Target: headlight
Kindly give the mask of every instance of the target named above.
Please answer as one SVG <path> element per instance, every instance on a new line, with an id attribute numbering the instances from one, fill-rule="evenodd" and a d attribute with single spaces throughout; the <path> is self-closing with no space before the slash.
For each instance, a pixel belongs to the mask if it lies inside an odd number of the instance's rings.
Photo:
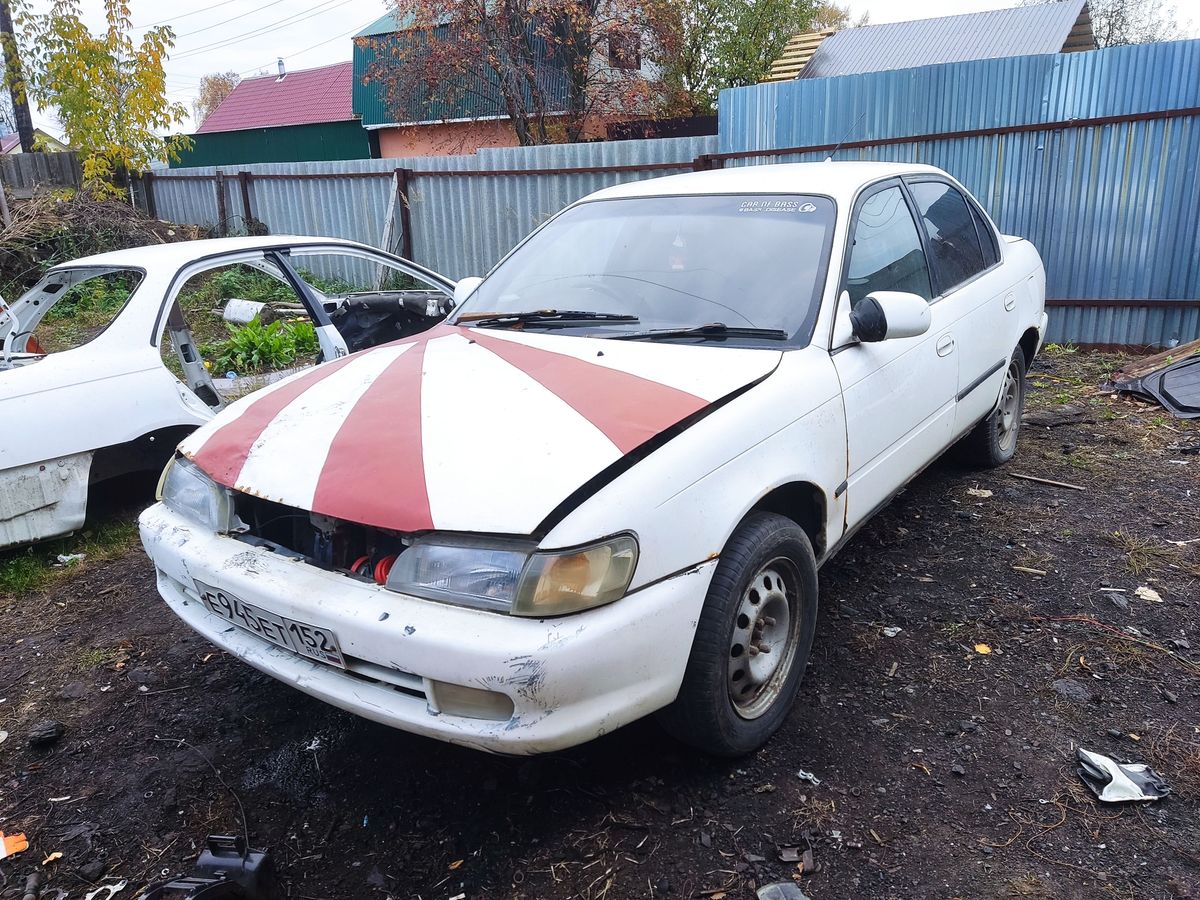
<path id="1" fill-rule="evenodd" d="M 188 460 L 175 456 L 167 465 L 159 482 L 157 497 L 169 508 L 180 515 L 215 532 L 224 533 L 236 530 L 240 524 L 233 511 L 231 492 L 216 483 Z"/>
<path id="2" fill-rule="evenodd" d="M 398 557 L 388 577 L 387 588 L 401 592 L 506 611 L 515 615 L 545 617 L 562 615 L 607 604 L 623 596 L 632 578 L 639 552 L 636 540 L 631 535 L 621 535 L 590 546 L 565 551 L 537 552 L 529 543 L 436 535 L 418 540 Z"/>

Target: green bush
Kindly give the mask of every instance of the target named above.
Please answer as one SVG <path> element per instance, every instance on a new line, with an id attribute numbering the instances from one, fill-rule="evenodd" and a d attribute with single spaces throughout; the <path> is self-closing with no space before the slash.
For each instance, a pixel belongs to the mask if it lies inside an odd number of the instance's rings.
<path id="1" fill-rule="evenodd" d="M 246 325 L 240 326 L 229 325 L 230 338 L 215 349 L 217 368 L 222 372 L 230 370 L 243 374 L 284 368 L 292 364 L 300 357 L 317 353 L 319 344 L 314 326 L 308 321 L 289 322 L 281 320 L 264 325 L 256 318 Z"/>

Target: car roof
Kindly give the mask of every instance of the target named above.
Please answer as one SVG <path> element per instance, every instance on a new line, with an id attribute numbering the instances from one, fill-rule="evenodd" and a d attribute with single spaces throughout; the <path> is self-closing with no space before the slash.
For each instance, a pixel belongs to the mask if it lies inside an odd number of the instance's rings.
<path id="1" fill-rule="evenodd" d="M 826 161 L 801 163 L 751 165 L 647 179 L 603 189 L 588 196 L 586 200 L 615 199 L 634 197 L 717 194 L 812 194 L 828 196 L 849 202 L 863 185 L 889 177 L 907 174 L 946 174 L 941 170 L 928 165 L 856 161 Z"/>
<path id="2" fill-rule="evenodd" d="M 55 268 L 90 266 L 111 266 L 144 268 L 165 266 L 178 267 L 208 257 L 228 253 L 316 245 L 332 245 L 363 248 L 359 243 L 338 238 L 286 235 L 270 235 L 253 237 L 236 237 L 182 241 L 151 245 L 106 252 L 69 261 Z"/>

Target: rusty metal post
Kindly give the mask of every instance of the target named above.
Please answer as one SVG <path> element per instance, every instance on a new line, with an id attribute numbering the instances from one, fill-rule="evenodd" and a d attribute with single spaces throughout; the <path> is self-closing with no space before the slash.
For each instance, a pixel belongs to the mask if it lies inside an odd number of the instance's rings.
<path id="1" fill-rule="evenodd" d="M 409 197 L 409 184 L 412 173 L 410 169 L 399 168 L 395 171 L 399 204 L 399 214 L 401 227 L 400 246 L 400 255 L 406 259 L 413 260 L 413 240 L 411 216 Z"/>
<path id="2" fill-rule="evenodd" d="M 238 173 L 244 223 L 248 233 L 250 230 L 250 222 L 254 218 L 251 204 L 250 193 L 250 183 L 253 177 L 251 173 L 243 170 Z"/>
<path id="3" fill-rule="evenodd" d="M 156 175 L 151 171 L 147 171 L 141 175 L 146 211 L 149 216 L 154 219 L 158 218 L 157 214 L 154 181 Z"/>
<path id="4" fill-rule="evenodd" d="M 217 213 L 218 217 L 217 227 L 218 232 L 223 238 L 229 235 L 227 207 L 225 188 L 225 177 L 223 172 L 219 169 L 215 173 Z"/>

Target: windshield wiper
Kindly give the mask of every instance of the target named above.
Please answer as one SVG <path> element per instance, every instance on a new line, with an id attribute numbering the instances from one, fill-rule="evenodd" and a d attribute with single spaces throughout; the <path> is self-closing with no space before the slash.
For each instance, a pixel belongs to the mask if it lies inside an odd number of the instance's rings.
<path id="1" fill-rule="evenodd" d="M 545 323 L 569 327 L 576 324 L 586 324 L 592 322 L 638 322 L 639 318 L 634 315 L 578 310 L 566 310 L 544 309 L 510 313 L 493 312 L 471 313 L 461 315 L 455 320 L 455 324 L 471 324 L 480 327 L 493 327 L 524 323 Z"/>
<path id="2" fill-rule="evenodd" d="M 787 340 L 789 336 L 787 332 L 779 329 L 729 326 L 718 322 L 693 327 L 665 329 L 651 331 L 627 333 L 615 335 L 610 339 L 623 340 L 634 340 L 639 339 L 652 340 L 697 337 L 701 338 L 712 337 L 722 338 L 727 337 L 745 337 L 775 340 Z"/>

